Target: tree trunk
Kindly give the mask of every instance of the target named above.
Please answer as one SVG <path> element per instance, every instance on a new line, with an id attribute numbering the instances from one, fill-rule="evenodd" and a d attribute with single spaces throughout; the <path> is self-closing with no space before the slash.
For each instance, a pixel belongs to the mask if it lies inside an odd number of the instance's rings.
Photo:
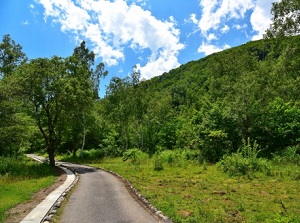
<path id="1" fill-rule="evenodd" d="M 47 153 L 48 151 L 49 162 L 50 166 L 54 167 L 55 165 L 55 160 L 54 151 L 56 150 L 49 148 L 48 147 Z"/>

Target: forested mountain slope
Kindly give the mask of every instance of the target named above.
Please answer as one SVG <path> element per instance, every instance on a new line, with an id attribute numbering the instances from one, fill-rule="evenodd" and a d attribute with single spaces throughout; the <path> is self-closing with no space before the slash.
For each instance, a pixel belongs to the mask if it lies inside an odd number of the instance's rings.
<path id="1" fill-rule="evenodd" d="M 117 156 L 132 148 L 139 149 L 151 155 L 164 150 L 194 150 L 201 160 L 216 162 L 225 154 L 237 151 L 245 141 L 258 144 L 262 155 L 270 157 L 290 146 L 299 151 L 300 129 L 300 102 L 299 98 L 300 76 L 300 36 L 282 37 L 252 42 L 208 56 L 197 61 L 192 61 L 153 79 L 140 82 L 139 74 L 135 71 L 130 78 L 112 78 L 106 90 L 106 95 L 102 100 L 97 97 L 100 78 L 107 74 L 102 63 L 93 69 L 95 55 L 87 49 L 84 42 L 75 48 L 72 56 L 65 58 L 54 57 L 50 59 L 42 58 L 28 61 L 20 46 L 7 35 L 1 44 L 0 97 L 0 155 L 9 156 L 20 154 L 26 151 L 47 150 L 54 164 L 54 152 L 65 153 L 69 151 L 75 154 L 77 150 L 94 149 L 101 156 Z"/>
<path id="2" fill-rule="evenodd" d="M 299 105 L 300 63 L 300 37 L 294 37 L 250 42 L 241 46 L 211 55 L 197 61 L 192 61 L 151 80 L 137 83 L 134 73 L 131 78 L 124 79 L 114 78 L 107 88 L 106 98 L 98 102 L 99 115 L 102 131 L 101 147 L 109 154 L 118 154 L 130 148 L 138 148 L 151 154 L 161 150 L 170 149 L 187 149 L 198 150 L 203 158 L 211 162 L 216 162 L 225 154 L 235 151 L 241 146 L 243 140 L 257 141 L 264 155 L 270 156 L 275 152 L 280 151 L 289 146 L 297 146 L 300 138 L 300 109 Z"/>

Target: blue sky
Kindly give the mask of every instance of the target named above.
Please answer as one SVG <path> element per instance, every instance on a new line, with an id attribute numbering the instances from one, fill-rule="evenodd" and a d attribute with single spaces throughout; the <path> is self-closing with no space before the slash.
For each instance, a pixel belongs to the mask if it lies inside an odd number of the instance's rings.
<path id="1" fill-rule="evenodd" d="M 13 39 L 22 46 L 23 50 L 30 59 L 41 57 L 51 57 L 55 55 L 63 57 L 71 56 L 74 48 L 84 39 L 87 43 L 89 48 L 95 52 L 97 56 L 96 62 L 104 62 L 109 75 L 102 83 L 102 92 L 112 76 L 125 77 L 132 72 L 132 66 L 137 65 L 142 77 L 148 79 L 166 72 L 192 60 L 197 60 L 207 55 L 254 40 L 261 39 L 265 31 L 269 27 L 271 20 L 270 12 L 272 3 L 277 0 L 20 0 L 0 0 L 0 36 L 10 34 Z"/>

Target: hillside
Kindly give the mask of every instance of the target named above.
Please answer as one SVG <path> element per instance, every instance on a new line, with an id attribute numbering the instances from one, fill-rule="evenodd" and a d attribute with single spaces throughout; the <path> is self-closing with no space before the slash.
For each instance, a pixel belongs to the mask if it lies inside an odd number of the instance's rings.
<path id="1" fill-rule="evenodd" d="M 136 84 L 133 79 L 125 79 L 113 78 L 107 89 L 107 97 L 98 103 L 103 131 L 100 147 L 105 148 L 107 153 L 117 154 L 130 148 L 138 148 L 151 154 L 161 150 L 170 149 L 190 149 L 200 151 L 202 158 L 211 162 L 217 162 L 224 154 L 236 151 L 242 144 L 243 140 L 257 141 L 265 156 L 269 156 L 290 146 L 297 146 L 300 137 L 299 80 L 299 48 L 300 37 L 295 37 L 278 40 L 264 40 L 252 42 L 208 56 L 197 61 L 192 61 L 151 80 Z M 109 148 L 119 148 L 119 151 L 109 151 Z"/>
<path id="2" fill-rule="evenodd" d="M 1 46 L 7 56 L 2 58 L 0 86 L 0 149 L 0 155 L 9 156 L 46 149 L 54 163 L 54 152 L 62 153 L 71 152 L 75 154 L 78 149 L 95 149 L 100 156 L 119 156 L 129 149 L 136 148 L 151 155 L 164 150 L 194 150 L 200 160 L 215 163 L 226 154 L 236 152 L 247 140 L 252 144 L 257 143 L 262 156 L 270 157 L 290 147 L 299 152 L 300 126 L 299 88 L 300 82 L 300 36 L 252 42 L 208 56 L 197 61 L 192 61 L 151 80 L 140 82 L 138 72 L 125 79 L 117 77 L 112 78 L 106 90 L 106 97 L 100 100 L 97 94 L 101 77 L 107 75 L 102 62 L 93 68 L 95 54 L 87 49 L 84 41 L 74 49 L 74 54 L 66 58 L 57 57 L 28 60 L 18 44 L 6 35 Z"/>

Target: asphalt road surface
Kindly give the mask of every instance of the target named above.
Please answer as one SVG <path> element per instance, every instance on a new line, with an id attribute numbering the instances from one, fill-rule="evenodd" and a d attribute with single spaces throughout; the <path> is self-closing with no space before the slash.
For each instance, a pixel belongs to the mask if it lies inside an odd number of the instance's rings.
<path id="1" fill-rule="evenodd" d="M 85 166 L 72 164 L 65 164 L 80 173 L 80 180 L 74 192 L 72 193 L 62 216 L 62 222 L 65 223 L 154 223 L 159 221 L 136 201 L 130 194 L 121 180 L 114 176 L 104 171 Z"/>

